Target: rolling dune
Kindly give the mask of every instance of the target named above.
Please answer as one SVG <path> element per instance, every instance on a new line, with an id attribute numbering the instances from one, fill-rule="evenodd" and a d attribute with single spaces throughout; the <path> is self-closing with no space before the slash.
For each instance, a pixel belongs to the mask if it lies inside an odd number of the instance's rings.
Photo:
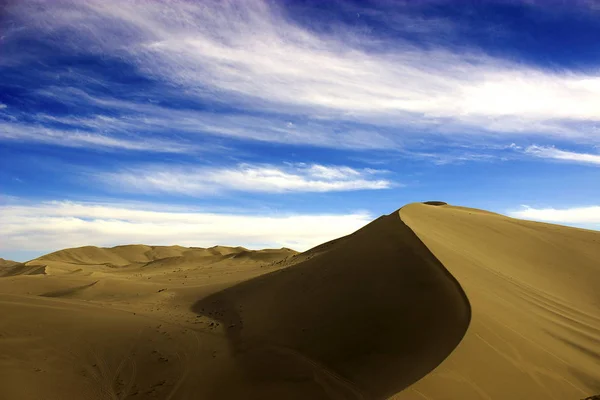
<path id="1" fill-rule="evenodd" d="M 484 211 L 450 206 L 439 201 L 410 205 L 378 219 L 352 234 L 323 244 L 301 254 L 285 248 L 254 251 L 239 247 L 194 248 L 134 245 L 107 248 L 86 247 L 59 251 L 31 261 L 2 267 L 0 282 L 0 399 L 386 399 L 581 399 L 600 392 L 600 233 L 517 220 Z"/>

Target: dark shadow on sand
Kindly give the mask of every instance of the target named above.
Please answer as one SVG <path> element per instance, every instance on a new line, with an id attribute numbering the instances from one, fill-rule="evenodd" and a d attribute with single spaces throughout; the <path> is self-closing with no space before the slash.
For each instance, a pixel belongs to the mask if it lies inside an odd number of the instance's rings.
<path id="1" fill-rule="evenodd" d="M 246 281 L 200 300 L 191 307 L 194 312 L 217 321 L 225 331 L 237 367 L 242 369 L 249 382 L 256 382 L 256 393 L 248 393 L 248 398 L 268 398 L 273 392 L 261 392 L 266 387 L 278 386 L 277 396 L 300 399 L 294 393 L 298 385 L 314 384 L 313 398 L 382 399 L 401 391 L 428 373 L 446 358 L 458 344 L 467 330 L 471 315 L 470 304 L 460 285 L 400 218 L 398 211 L 378 219 L 351 235 L 338 239 L 330 246 L 317 246 L 324 250 L 298 264 Z"/>

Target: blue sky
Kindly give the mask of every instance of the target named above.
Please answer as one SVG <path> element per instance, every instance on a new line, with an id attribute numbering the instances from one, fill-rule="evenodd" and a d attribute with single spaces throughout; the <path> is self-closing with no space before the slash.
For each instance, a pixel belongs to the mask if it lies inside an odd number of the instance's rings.
<path id="1" fill-rule="evenodd" d="M 243 245 L 253 248 L 286 246 L 301 250 L 345 234 L 409 202 L 435 200 L 496 211 L 513 216 L 595 229 L 600 228 L 600 47 L 600 9 L 595 2 L 509 1 L 255 1 L 26 1 L 9 2 L 0 19 L 0 257 L 22 260 L 65 247 L 135 243 L 196 246 Z"/>

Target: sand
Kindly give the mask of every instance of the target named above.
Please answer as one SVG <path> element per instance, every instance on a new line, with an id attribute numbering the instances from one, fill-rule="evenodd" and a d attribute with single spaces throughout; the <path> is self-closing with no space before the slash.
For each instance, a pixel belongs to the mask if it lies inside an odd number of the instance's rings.
<path id="1" fill-rule="evenodd" d="M 439 201 L 411 205 L 378 219 L 358 231 L 300 254 L 290 249 L 249 250 L 242 247 L 191 248 L 132 245 L 109 248 L 86 247 L 59 251 L 25 263 L 0 264 L 0 399 L 432 399 L 580 399 L 600 393 L 600 253 L 600 232 L 516 220 L 484 211 L 450 206 Z"/>
<path id="2" fill-rule="evenodd" d="M 1 271 L 6 268 L 8 268 L 17 264 L 18 264 L 18 262 L 4 259 L 2 258 L 0 258 L 0 271 Z"/>
<path id="3" fill-rule="evenodd" d="M 478 210 L 457 207 L 410 204 L 400 211 L 401 217 L 461 284 L 469 299 L 472 309 L 472 320 L 466 335 L 456 350 L 433 372 L 393 399 L 579 399 L 600 393 L 600 232 L 518 220 Z"/>

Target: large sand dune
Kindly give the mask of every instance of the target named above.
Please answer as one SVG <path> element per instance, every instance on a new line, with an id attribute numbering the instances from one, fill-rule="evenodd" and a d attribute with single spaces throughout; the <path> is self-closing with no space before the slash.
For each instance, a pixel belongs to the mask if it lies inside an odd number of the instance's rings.
<path id="1" fill-rule="evenodd" d="M 478 210 L 445 206 L 437 207 L 411 203 L 400 211 L 401 217 L 462 285 L 472 305 L 472 321 L 465 337 L 456 350 L 434 371 L 394 399 L 580 399 L 600 392 L 600 232 L 518 220 Z"/>
<path id="2" fill-rule="evenodd" d="M 239 247 L 188 248 L 133 245 L 110 248 L 86 247 L 59 251 L 25 263 L 7 264 L 0 267 L 0 399 L 385 399 L 580 399 L 600 392 L 600 232 L 516 220 L 492 213 L 435 203 L 410 205 L 378 219 L 355 233 L 299 254 L 288 248 L 254 251 Z"/>

